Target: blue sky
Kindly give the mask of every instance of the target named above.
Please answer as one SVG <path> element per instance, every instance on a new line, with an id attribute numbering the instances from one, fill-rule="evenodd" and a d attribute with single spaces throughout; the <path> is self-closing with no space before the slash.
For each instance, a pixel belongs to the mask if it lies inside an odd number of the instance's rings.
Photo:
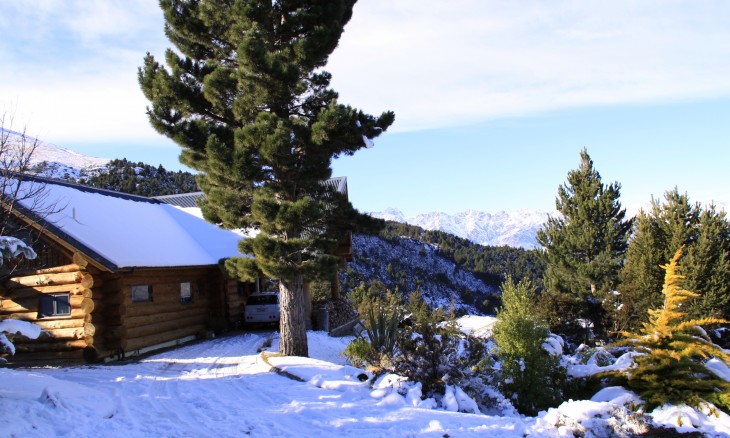
<path id="1" fill-rule="evenodd" d="M 434 211 L 551 209 L 568 171 L 577 167 L 581 148 L 586 147 L 605 183 L 618 181 L 623 185 L 621 204 L 633 211 L 676 185 L 695 201 L 725 205 L 730 201 L 730 56 L 730 1 L 513 2 L 476 0 L 445 2 L 438 0 L 363 0 L 355 6 L 354 15 L 327 67 L 342 102 L 375 114 L 388 109 L 396 112 L 396 122 L 388 133 L 376 139 L 376 146 L 333 162 L 334 174 L 348 176 L 351 201 L 361 211 L 377 211 L 394 206 L 409 215 Z M 164 36 L 162 15 L 155 1 L 55 0 L 36 2 L 4 0 L 0 20 L 0 112 L 14 115 L 14 128 L 26 127 L 43 140 L 94 156 L 131 159 L 178 169 L 179 147 L 151 129 L 144 113 L 147 103 L 136 82 L 137 68 L 147 50 L 160 59 L 168 43 Z"/>

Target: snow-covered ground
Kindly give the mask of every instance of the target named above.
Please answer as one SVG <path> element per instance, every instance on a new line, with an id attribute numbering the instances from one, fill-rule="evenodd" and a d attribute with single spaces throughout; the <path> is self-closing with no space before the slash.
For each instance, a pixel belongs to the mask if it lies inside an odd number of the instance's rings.
<path id="1" fill-rule="evenodd" d="M 620 388 L 606 388 L 591 400 L 569 401 L 536 417 L 524 417 L 516 415 L 494 416 L 453 412 L 418 397 L 417 385 L 400 386 L 393 376 L 378 380 L 373 387 L 357 378 L 363 371 L 349 366 L 340 353 L 353 338 L 332 338 L 321 332 L 309 332 L 310 359 L 261 355 L 258 350 L 270 342 L 269 352 L 276 352 L 279 346 L 276 334 L 248 333 L 200 342 L 151 356 L 137 362 L 64 368 L 0 369 L 0 437 L 35 437 L 234 437 L 345 436 L 368 437 L 470 437 L 572 436 L 573 431 L 591 430 L 586 436 L 615 436 L 607 433 L 633 421 L 625 408 L 636 396 Z M 669 407 L 653 413 L 654 423 L 677 426 L 681 417 L 682 430 L 700 430 L 711 436 L 730 436 L 730 417 L 721 413 L 717 417 L 684 407 Z M 481 325 L 476 320 L 469 320 L 472 329 L 489 326 L 490 320 Z M 290 377 L 272 372 L 270 364 L 286 372 Z"/>

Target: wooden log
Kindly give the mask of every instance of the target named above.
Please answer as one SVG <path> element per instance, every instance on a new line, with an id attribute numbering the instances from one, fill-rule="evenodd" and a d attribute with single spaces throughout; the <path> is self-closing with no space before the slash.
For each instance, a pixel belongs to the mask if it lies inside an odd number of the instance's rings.
<path id="1" fill-rule="evenodd" d="M 66 285 L 41 286 L 31 287 L 24 287 L 10 290 L 0 293 L 1 296 L 8 299 L 20 299 L 34 297 L 42 293 L 69 293 L 73 295 L 93 296 L 92 290 L 80 284 L 70 284 Z"/>
<path id="2" fill-rule="evenodd" d="M 73 284 L 77 283 L 82 285 L 87 288 L 93 287 L 93 276 L 87 272 L 76 271 L 76 272 L 53 273 L 14 277 L 10 278 L 6 283 L 6 287 L 10 289 L 19 288 L 25 286 L 41 286 L 62 285 Z"/>
<path id="3" fill-rule="evenodd" d="M 161 304 L 157 302 L 132 303 L 120 305 L 119 307 L 120 313 L 130 317 L 148 315 L 152 315 L 170 313 L 176 312 L 182 310 L 198 308 L 207 311 L 207 303 L 202 300 L 195 301 L 191 304 L 181 304 L 178 298 L 178 302 L 165 303 Z"/>
<path id="4" fill-rule="evenodd" d="M 61 339 L 65 340 L 70 339 L 83 339 L 85 335 L 83 326 L 81 327 L 70 328 L 52 329 L 44 329 L 40 337 L 39 336 L 39 341 L 44 342 L 49 342 L 49 338 L 56 339 Z"/>
<path id="5" fill-rule="evenodd" d="M 72 319 L 78 319 L 76 318 L 84 319 L 88 314 L 79 308 L 71 308 L 71 315 L 61 316 L 47 317 L 39 318 L 45 321 L 65 320 Z M 21 312 L 15 313 L 11 316 L 14 318 L 27 321 L 35 322 L 39 320 L 37 311 L 32 312 Z"/>
<path id="6" fill-rule="evenodd" d="M 192 308 L 188 309 L 185 309 L 173 312 L 135 316 L 129 316 L 125 318 L 125 325 L 129 327 L 137 327 L 157 323 L 167 322 L 167 321 L 195 316 L 197 315 L 203 317 L 207 316 L 207 312 L 197 308 Z"/>
<path id="7" fill-rule="evenodd" d="M 76 252 L 72 255 L 72 259 L 73 263 L 83 268 L 84 269 L 86 269 L 88 265 L 88 261 L 81 253 L 77 252 Z"/>
<path id="8" fill-rule="evenodd" d="M 216 272 L 218 268 L 197 268 L 181 270 L 178 268 L 170 269 L 136 269 L 133 274 L 128 274 L 123 277 L 124 285 L 143 284 L 154 284 L 171 283 L 183 281 L 190 281 L 205 280 L 218 275 Z"/>
<path id="9" fill-rule="evenodd" d="M 31 270 L 24 270 L 16 273 L 16 277 L 22 277 L 26 276 L 47 274 L 62 273 L 77 272 L 85 270 L 85 266 L 81 266 L 77 264 L 73 263 L 71 264 L 63 265 L 39 269 Z"/>
<path id="10" fill-rule="evenodd" d="M 0 314 L 7 314 L 21 312 L 38 311 L 39 296 L 38 295 L 34 297 L 14 300 L 0 300 Z M 71 295 L 69 298 L 70 307 L 83 309 L 87 314 L 94 310 L 94 303 L 93 299 L 84 297 L 80 295 Z"/>
<path id="11" fill-rule="evenodd" d="M 159 333 L 163 333 L 184 328 L 189 328 L 197 326 L 199 331 L 205 328 L 206 316 L 196 315 L 189 317 L 176 319 L 164 322 L 135 327 L 127 327 L 125 337 L 129 339 L 143 337 Z"/>
<path id="12" fill-rule="evenodd" d="M 83 272 L 81 280 L 80 279 L 79 284 L 89 289 L 91 289 L 94 285 L 94 278 L 91 274 L 87 272 Z"/>
<path id="13" fill-rule="evenodd" d="M 126 339 L 121 342 L 121 348 L 126 351 L 131 351 L 182 338 L 189 336 L 195 335 L 200 331 L 200 327 L 187 327 L 176 330 L 152 334 L 152 335 L 135 338 Z"/>
<path id="14" fill-rule="evenodd" d="M 0 315 L 6 315 L 21 312 L 37 311 L 38 305 L 38 299 L 33 299 L 31 300 L 23 300 L 18 302 L 11 300 L 0 300 Z"/>
<path id="15" fill-rule="evenodd" d="M 21 353 L 28 352 L 43 352 L 66 351 L 85 348 L 87 344 L 85 340 L 70 340 L 68 341 L 47 342 L 35 343 L 18 343 L 15 345 L 16 351 Z"/>
<path id="16" fill-rule="evenodd" d="M 90 323 L 85 323 L 83 324 L 84 334 L 87 336 L 93 336 L 96 334 L 100 327 L 97 325 Z"/>
<path id="17" fill-rule="evenodd" d="M 93 299 L 89 298 L 82 297 L 77 297 L 82 299 L 81 300 L 79 304 L 79 308 L 83 310 L 86 314 L 90 314 L 94 309 L 95 307 L 95 303 Z M 78 296 L 72 296 L 71 299 L 78 298 L 76 297 Z"/>
<path id="18" fill-rule="evenodd" d="M 44 330 L 64 329 L 71 328 L 82 328 L 86 324 L 83 319 L 73 319 L 50 321 L 46 321 L 42 319 L 34 322 L 38 325 Z"/>
<path id="19" fill-rule="evenodd" d="M 92 275 L 93 279 L 93 286 L 96 288 L 100 288 L 104 286 L 105 282 L 105 280 L 103 276 L 98 273 L 97 274 L 89 273 Z"/>
<path id="20" fill-rule="evenodd" d="M 120 291 L 115 291 L 113 292 L 109 291 L 105 291 L 103 295 L 103 302 L 107 305 L 117 305 L 121 304 L 125 302 L 125 295 Z"/>
<path id="21" fill-rule="evenodd" d="M 200 331 L 205 328 L 207 318 L 200 316 L 187 317 L 174 319 L 163 322 L 137 326 L 133 327 L 129 327 L 125 325 L 116 325 L 106 327 L 104 331 L 104 339 L 109 340 L 129 339 L 143 337 L 187 327 L 197 326 Z"/>
<path id="22" fill-rule="evenodd" d="M 109 340 L 119 340 L 126 337 L 126 328 L 122 325 L 109 325 L 105 327 L 103 335 L 104 339 Z"/>
<path id="23" fill-rule="evenodd" d="M 93 323 L 94 325 L 98 325 L 103 323 L 104 326 L 109 326 L 118 325 L 122 324 L 122 317 L 117 314 L 113 314 L 110 312 L 96 312 L 96 311 L 92 313 L 92 317 L 89 323 Z"/>

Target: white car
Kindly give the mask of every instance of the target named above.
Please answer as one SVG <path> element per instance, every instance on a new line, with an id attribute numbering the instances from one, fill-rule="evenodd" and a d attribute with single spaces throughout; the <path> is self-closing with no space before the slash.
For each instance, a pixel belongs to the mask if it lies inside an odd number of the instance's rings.
<path id="1" fill-rule="evenodd" d="M 260 292 L 252 294 L 248 297 L 244 313 L 245 323 L 278 323 L 280 319 L 280 315 L 279 292 Z"/>

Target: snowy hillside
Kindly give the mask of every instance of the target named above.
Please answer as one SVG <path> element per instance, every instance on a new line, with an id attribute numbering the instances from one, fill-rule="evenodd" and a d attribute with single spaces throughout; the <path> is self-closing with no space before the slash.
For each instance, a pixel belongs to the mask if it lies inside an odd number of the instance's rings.
<path id="1" fill-rule="evenodd" d="M 98 158 L 84 155 L 62 147 L 53 144 L 40 141 L 31 158 L 31 167 L 33 171 L 47 177 L 62 179 L 76 179 L 96 173 L 107 164 L 110 160 L 105 158 Z M 2 135 L 8 135 L 8 139 L 11 144 L 20 140 L 20 133 L 13 131 L 4 130 Z M 26 138 L 26 143 L 37 141 L 32 138 Z"/>
<path id="2" fill-rule="evenodd" d="M 376 278 L 392 290 L 397 290 L 406 295 L 419 289 L 428 303 L 433 307 L 449 308 L 452 299 L 458 313 L 480 314 L 486 310 L 481 304 L 491 296 L 499 293 L 497 289 L 486 284 L 472 273 L 455 265 L 453 261 L 441 255 L 437 249 L 429 245 L 409 239 L 403 238 L 392 241 L 380 237 L 354 234 L 353 239 L 354 262 L 348 263 L 348 268 L 341 273 L 340 281 L 346 293 L 362 281 L 367 284 Z"/>
<path id="3" fill-rule="evenodd" d="M 469 210 L 451 215 L 441 212 L 433 212 L 409 217 L 405 217 L 402 212 L 396 209 L 387 209 L 382 212 L 371 212 L 370 215 L 387 220 L 418 226 L 427 230 L 434 230 L 443 231 L 464 238 L 481 245 L 500 246 L 504 245 L 529 249 L 534 249 L 537 245 L 535 237 L 537 232 L 552 212 L 521 210 L 510 212 L 487 213 L 474 210 Z"/>

